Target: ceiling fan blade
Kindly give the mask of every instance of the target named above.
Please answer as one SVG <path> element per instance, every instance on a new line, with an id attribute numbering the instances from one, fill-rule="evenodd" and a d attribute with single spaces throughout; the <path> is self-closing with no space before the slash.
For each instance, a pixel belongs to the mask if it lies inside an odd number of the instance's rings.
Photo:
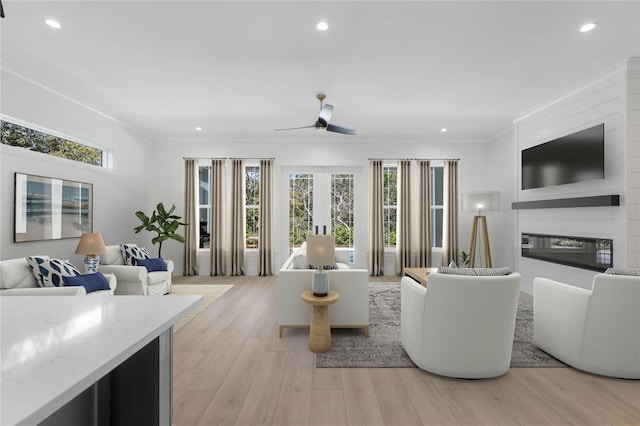
<path id="1" fill-rule="evenodd" d="M 328 104 L 324 106 L 323 106 L 319 114 L 319 121 L 324 122 L 323 124 L 325 124 L 329 122 L 334 108 L 333 105 Z"/>
<path id="2" fill-rule="evenodd" d="M 0 18 L 4 18 L 5 16 L 3 6 L 1 0 L 0 1 Z"/>
<path id="3" fill-rule="evenodd" d="M 311 128 L 315 128 L 316 126 L 315 124 L 313 125 L 299 127 L 291 128 L 275 129 L 275 131 L 280 131 L 293 130 L 300 129 Z"/>
<path id="4" fill-rule="evenodd" d="M 350 135 L 357 135 L 359 131 L 354 129 L 351 129 L 335 125 L 329 124 L 327 126 L 327 131 Z"/>

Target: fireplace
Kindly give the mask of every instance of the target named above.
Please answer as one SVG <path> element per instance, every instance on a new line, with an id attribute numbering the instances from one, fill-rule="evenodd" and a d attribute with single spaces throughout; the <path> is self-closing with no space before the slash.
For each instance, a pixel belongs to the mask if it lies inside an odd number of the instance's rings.
<path id="1" fill-rule="evenodd" d="M 602 272 L 613 265 L 613 240 L 569 236 L 521 233 L 521 255 L 524 257 L 581 268 Z"/>

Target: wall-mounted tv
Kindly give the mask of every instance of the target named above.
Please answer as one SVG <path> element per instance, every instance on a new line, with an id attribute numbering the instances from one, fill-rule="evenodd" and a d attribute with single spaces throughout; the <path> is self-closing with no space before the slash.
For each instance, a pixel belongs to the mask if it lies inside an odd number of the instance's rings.
<path id="1" fill-rule="evenodd" d="M 565 184 L 604 178 L 604 123 L 584 130 L 523 150 L 521 160 L 522 190 Z"/>

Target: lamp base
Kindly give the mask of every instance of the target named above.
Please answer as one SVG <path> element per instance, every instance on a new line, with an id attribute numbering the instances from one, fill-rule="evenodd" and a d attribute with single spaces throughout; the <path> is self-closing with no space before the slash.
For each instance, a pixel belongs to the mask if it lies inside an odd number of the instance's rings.
<path id="1" fill-rule="evenodd" d="M 98 255 L 86 255 L 83 259 L 83 263 L 85 267 L 85 273 L 89 274 L 90 273 L 96 273 L 97 271 L 97 267 L 100 262 L 100 256 Z"/>
<path id="2" fill-rule="evenodd" d="M 319 297 L 326 297 L 329 291 L 329 286 L 328 273 L 325 271 L 316 270 L 313 275 L 311 289 L 314 296 Z"/>

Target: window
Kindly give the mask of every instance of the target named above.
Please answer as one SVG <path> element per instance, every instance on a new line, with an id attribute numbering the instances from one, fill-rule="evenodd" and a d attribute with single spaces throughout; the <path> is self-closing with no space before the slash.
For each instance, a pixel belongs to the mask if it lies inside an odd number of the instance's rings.
<path id="1" fill-rule="evenodd" d="M 431 209 L 432 231 L 432 247 L 440 248 L 442 247 L 443 225 L 443 175 L 444 167 L 440 166 L 436 167 L 431 167 L 430 173 L 431 191 Z"/>
<path id="2" fill-rule="evenodd" d="M 384 243 L 385 247 L 396 247 L 397 206 L 397 166 L 383 166 L 383 207 Z"/>
<path id="3" fill-rule="evenodd" d="M 246 191 L 245 198 L 245 209 L 246 231 L 246 249 L 257 249 L 259 245 L 259 239 L 258 235 L 259 225 L 259 220 L 260 174 L 260 169 L 258 165 L 246 165 L 245 170 Z"/>
<path id="4" fill-rule="evenodd" d="M 3 144 L 22 148 L 33 151 L 64 158 L 88 164 L 102 167 L 106 162 L 107 151 L 105 151 L 35 130 L 5 121 L 1 121 L 1 138 Z"/>
<path id="5" fill-rule="evenodd" d="M 199 166 L 198 204 L 199 223 L 199 227 L 198 231 L 199 235 L 199 248 L 210 248 L 210 227 L 211 203 L 210 184 L 211 166 Z"/>
<path id="6" fill-rule="evenodd" d="M 289 173 L 289 246 L 290 250 L 299 246 L 306 241 L 306 236 L 312 232 L 313 222 L 313 191 L 314 175 L 305 173 Z"/>
<path id="7" fill-rule="evenodd" d="M 347 248 L 354 248 L 354 242 L 354 182 L 355 178 L 354 174 L 330 174 L 331 184 L 331 230 L 335 237 L 335 241 L 336 247 Z"/>

